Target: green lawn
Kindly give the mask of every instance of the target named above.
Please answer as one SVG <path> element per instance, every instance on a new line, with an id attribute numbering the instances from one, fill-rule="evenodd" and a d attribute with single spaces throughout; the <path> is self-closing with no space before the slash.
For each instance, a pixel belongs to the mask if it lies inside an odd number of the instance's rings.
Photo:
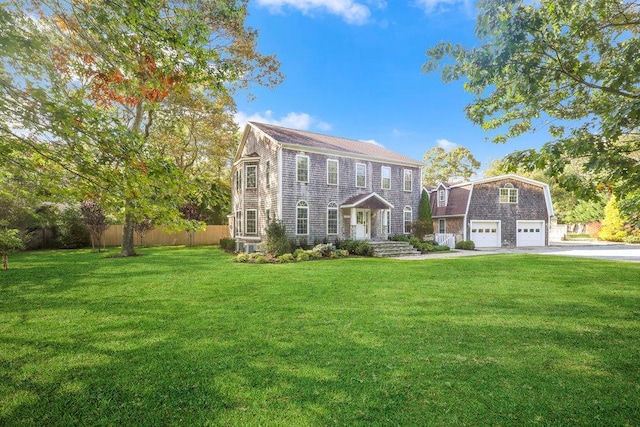
<path id="1" fill-rule="evenodd" d="M 489 425 L 640 425 L 640 264 L 530 255 L 501 255 L 410 261 L 358 258 L 277 265 L 239 265 L 217 248 L 154 248 L 141 250 L 144 256 L 120 260 L 85 251 L 21 253 L 10 256 L 10 271 L 0 272 L 0 425 L 72 426 L 77 425 L 150 425 L 298 426 Z"/>

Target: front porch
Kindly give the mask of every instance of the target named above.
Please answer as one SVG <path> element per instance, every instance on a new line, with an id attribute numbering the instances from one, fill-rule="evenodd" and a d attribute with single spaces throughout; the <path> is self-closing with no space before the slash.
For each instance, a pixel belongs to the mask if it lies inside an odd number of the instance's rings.
<path id="1" fill-rule="evenodd" d="M 346 239 L 360 240 L 383 241 L 388 240 L 389 232 L 390 210 L 394 206 L 376 193 L 368 193 L 350 198 L 344 204 L 340 206 L 340 210 L 343 224 L 342 231 L 342 237 Z"/>

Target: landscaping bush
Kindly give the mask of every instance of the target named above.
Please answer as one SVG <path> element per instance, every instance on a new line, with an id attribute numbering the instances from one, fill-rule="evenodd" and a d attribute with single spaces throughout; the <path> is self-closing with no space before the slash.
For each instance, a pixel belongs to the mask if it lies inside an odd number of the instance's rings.
<path id="1" fill-rule="evenodd" d="M 296 261 L 293 255 L 294 254 L 288 253 L 287 254 L 279 255 L 281 256 L 277 257 L 277 262 L 282 263 L 288 263 Z"/>
<path id="2" fill-rule="evenodd" d="M 442 252 L 449 251 L 450 249 L 450 247 L 445 245 L 436 245 L 432 247 L 431 251 L 434 252 Z"/>
<path id="3" fill-rule="evenodd" d="M 235 239 L 229 238 L 224 238 L 220 239 L 220 248 L 228 252 L 234 252 L 236 247 L 236 243 Z"/>
<path id="4" fill-rule="evenodd" d="M 634 230 L 633 232 L 622 239 L 624 243 L 636 244 L 640 243 L 640 230 Z"/>
<path id="5" fill-rule="evenodd" d="M 326 243 L 324 244 L 320 244 L 316 245 L 313 249 L 313 251 L 321 253 L 323 257 L 329 257 L 331 252 L 335 251 L 337 247 L 330 243 Z"/>
<path id="6" fill-rule="evenodd" d="M 456 242 L 455 248 L 457 249 L 470 250 L 474 250 L 475 248 L 475 244 L 473 241 L 469 240 L 466 240 L 462 241 Z"/>
<path id="7" fill-rule="evenodd" d="M 395 234 L 397 235 L 392 235 L 388 237 L 388 240 L 395 241 L 404 241 L 408 242 L 410 239 L 408 235 L 400 234 Z"/>
<path id="8" fill-rule="evenodd" d="M 235 261 L 236 262 L 244 263 L 249 262 L 250 258 L 250 257 L 248 254 L 244 253 L 240 253 L 236 256 Z"/>
<path id="9" fill-rule="evenodd" d="M 286 228 L 285 223 L 279 220 L 273 219 L 268 222 L 268 224 L 265 230 L 264 251 L 268 254 L 276 257 L 291 252 L 292 248 L 291 242 L 286 235 Z"/>
<path id="10" fill-rule="evenodd" d="M 70 207 L 65 210 L 59 219 L 58 228 L 58 241 L 61 248 L 70 249 L 80 248 L 89 246 L 90 242 L 90 233 L 84 225 L 80 209 L 76 207 Z"/>
<path id="11" fill-rule="evenodd" d="M 306 251 L 301 249 L 297 249 L 299 250 L 296 250 L 297 256 L 294 252 L 294 256 L 295 256 L 297 261 L 308 261 L 310 257 L 309 253 Z"/>
<path id="12" fill-rule="evenodd" d="M 354 240 L 347 239 L 336 243 L 336 247 L 339 249 L 347 250 L 350 254 L 355 254 L 358 243 L 358 241 Z"/>
<path id="13" fill-rule="evenodd" d="M 355 253 L 358 255 L 363 256 L 373 256 L 373 249 L 371 245 L 368 242 L 364 241 L 359 241 L 355 249 Z"/>

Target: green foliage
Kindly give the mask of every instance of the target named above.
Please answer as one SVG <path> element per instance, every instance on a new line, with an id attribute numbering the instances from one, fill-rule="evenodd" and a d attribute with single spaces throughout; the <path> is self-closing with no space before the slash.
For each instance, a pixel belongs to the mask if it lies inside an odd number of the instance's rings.
<path id="1" fill-rule="evenodd" d="M 501 143 L 551 123 L 548 127 L 550 140 L 539 150 L 517 151 L 506 158 L 513 167 L 522 166 L 529 170 L 539 169 L 560 182 L 562 187 L 593 196 L 599 188 L 610 187 L 618 194 L 628 194 L 640 188 L 640 111 L 638 82 L 640 49 L 640 11 L 636 1 L 609 1 L 593 0 L 571 1 L 482 0 L 477 3 L 478 13 L 476 32 L 481 44 L 470 48 L 443 41 L 427 51 L 428 59 L 424 66 L 426 73 L 441 69 L 443 81 L 464 80 L 464 88 L 476 97 L 466 108 L 467 117 L 474 123 L 493 133 L 492 141 Z M 587 186 L 566 170 L 574 159 L 580 159 L 584 175 L 592 177 Z"/>
<path id="2" fill-rule="evenodd" d="M 280 263 L 288 263 L 296 261 L 292 253 L 285 253 L 287 254 L 283 254 L 277 257 L 277 261 Z"/>
<path id="3" fill-rule="evenodd" d="M 460 180 L 464 181 L 469 180 L 476 170 L 480 168 L 481 164 L 472 154 L 469 150 L 464 147 L 459 146 L 447 151 L 438 145 L 425 153 L 423 158 L 424 164 L 422 185 L 427 185 L 434 186 L 441 182 L 453 180 Z"/>
<path id="4" fill-rule="evenodd" d="M 398 234 L 394 235 L 390 235 L 388 238 L 388 240 L 395 241 L 404 241 L 409 242 L 410 238 L 408 235 L 402 234 Z"/>
<path id="5" fill-rule="evenodd" d="M 628 234 L 625 228 L 626 221 L 620 214 L 616 197 L 612 195 L 606 205 L 604 211 L 604 218 L 602 221 L 602 226 L 599 232 L 599 238 L 603 240 L 619 242 L 623 240 Z"/>
<path id="6" fill-rule="evenodd" d="M 368 242 L 364 241 L 358 241 L 357 245 L 355 249 L 355 254 L 360 256 L 364 256 L 368 257 L 373 256 L 373 248 Z"/>
<path id="7" fill-rule="evenodd" d="M 584 201 L 579 201 L 576 205 L 573 210 L 567 213 L 564 218 L 565 222 L 576 224 L 586 224 L 592 222 L 599 221 L 604 218 L 604 210 L 606 202 L 603 197 L 597 199 Z"/>
<path id="8" fill-rule="evenodd" d="M 275 257 L 291 252 L 292 248 L 291 242 L 286 233 L 286 226 L 283 221 L 275 219 L 269 219 L 267 226 L 265 229 L 264 246 L 264 251 L 268 254 L 272 255 Z"/>
<path id="9" fill-rule="evenodd" d="M 294 255 L 296 258 L 296 260 L 300 262 L 307 261 L 310 259 L 310 255 L 308 251 L 302 249 L 298 249 L 294 254 Z"/>
<path id="10" fill-rule="evenodd" d="M 20 234 L 19 230 L 6 228 L 6 221 L 0 221 L 0 254 L 2 258 L 2 270 L 8 270 L 8 253 L 24 249 L 25 246 Z"/>
<path id="11" fill-rule="evenodd" d="M 220 239 L 220 247 L 227 252 L 234 252 L 236 248 L 236 240 L 231 238 L 224 238 Z"/>
<path id="12" fill-rule="evenodd" d="M 91 200 L 86 200 L 81 203 L 80 209 L 84 223 L 91 235 L 91 243 L 94 250 L 97 242 L 98 250 L 100 252 L 102 237 L 109 225 L 108 224 L 106 216 L 98 204 Z"/>
<path id="13" fill-rule="evenodd" d="M 73 249 L 85 247 L 90 244 L 90 234 L 84 224 L 81 212 L 77 207 L 68 207 L 63 212 L 61 216 L 59 217 L 57 226 L 58 234 L 58 241 L 61 248 L 68 249 Z"/>
<path id="14" fill-rule="evenodd" d="M 622 239 L 623 242 L 631 244 L 640 244 L 640 229 L 634 229 L 627 235 Z"/>
<path id="15" fill-rule="evenodd" d="M 470 250 L 474 250 L 475 248 L 475 244 L 473 241 L 469 240 L 463 240 L 465 241 L 460 241 L 456 242 L 455 247 L 457 249 Z"/>
<path id="16" fill-rule="evenodd" d="M 421 193 L 421 196 L 418 208 L 418 220 L 423 221 L 428 227 L 425 234 L 433 234 L 433 223 L 431 207 L 430 199 L 429 195 L 424 188 Z"/>

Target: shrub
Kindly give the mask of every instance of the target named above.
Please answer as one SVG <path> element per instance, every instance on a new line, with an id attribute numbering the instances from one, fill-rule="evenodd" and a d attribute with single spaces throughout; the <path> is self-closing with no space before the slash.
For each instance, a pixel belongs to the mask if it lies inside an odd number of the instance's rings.
<path id="1" fill-rule="evenodd" d="M 640 229 L 630 232 L 632 233 L 623 238 L 623 242 L 628 243 L 634 244 L 636 243 L 640 243 Z"/>
<path id="2" fill-rule="evenodd" d="M 421 241 L 419 238 L 415 237 L 411 237 L 409 240 L 409 243 L 413 246 L 417 248 L 420 247 L 421 243 Z"/>
<path id="3" fill-rule="evenodd" d="M 471 240 L 466 240 L 462 241 L 456 242 L 455 247 L 457 249 L 470 250 L 474 250 L 475 248 L 475 243 Z"/>
<path id="4" fill-rule="evenodd" d="M 79 208 L 75 207 L 70 207 L 65 210 L 59 219 L 58 228 L 58 240 L 61 247 L 67 249 L 74 249 L 88 246 L 90 241 L 90 234 L 83 222 L 82 216 Z"/>
<path id="5" fill-rule="evenodd" d="M 373 254 L 373 249 L 371 245 L 368 242 L 364 241 L 360 241 L 357 245 L 355 251 L 356 254 L 362 256 L 372 256 Z"/>
<path id="6" fill-rule="evenodd" d="M 410 239 L 409 236 L 402 234 L 395 234 L 397 235 L 392 235 L 388 237 L 389 240 L 394 241 L 407 241 L 407 243 Z"/>
<path id="7" fill-rule="evenodd" d="M 336 250 L 336 246 L 330 243 L 325 243 L 327 244 L 322 244 L 316 245 L 313 249 L 313 251 L 322 253 L 322 256 L 329 257 L 331 252 L 332 252 Z"/>
<path id="8" fill-rule="evenodd" d="M 236 243 L 235 239 L 229 238 L 224 238 L 220 239 L 220 248 L 228 252 L 233 252 L 235 251 Z"/>
<path id="9" fill-rule="evenodd" d="M 291 252 L 292 246 L 290 241 L 286 234 L 286 227 L 283 221 L 273 219 L 268 222 L 265 232 L 264 251 L 268 254 L 272 255 L 276 257 Z"/>
<path id="10" fill-rule="evenodd" d="M 249 262 L 250 258 L 251 257 L 247 254 L 245 253 L 241 253 L 236 256 L 235 261 L 236 262 L 244 263 Z"/>
<path id="11" fill-rule="evenodd" d="M 319 251 L 313 250 L 309 250 L 305 252 L 309 255 L 310 260 L 311 259 L 319 259 L 323 258 L 323 253 Z"/>
<path id="12" fill-rule="evenodd" d="M 440 252 L 449 251 L 450 249 L 450 247 L 445 245 L 435 245 L 431 250 L 431 251 L 436 252 Z"/>
<path id="13" fill-rule="evenodd" d="M 281 256 L 277 257 L 277 261 L 280 263 L 287 263 L 294 262 L 295 260 L 294 255 L 290 253 L 286 253 L 288 254 L 279 255 Z"/>
<path id="14" fill-rule="evenodd" d="M 340 242 L 340 246 L 336 245 L 338 249 L 340 249 L 347 250 L 349 253 L 354 254 L 356 253 L 356 249 L 358 245 L 358 241 L 354 240 L 350 240 L 348 239 Z"/>
<path id="15" fill-rule="evenodd" d="M 433 251 L 434 245 L 430 242 L 426 242 L 419 244 L 420 245 L 416 248 L 418 249 L 423 253 Z"/>
<path id="16" fill-rule="evenodd" d="M 298 249 L 297 251 L 296 249 L 297 256 L 294 252 L 294 256 L 295 256 L 297 261 L 308 261 L 310 256 L 308 252 L 304 250 L 300 249 Z"/>
<path id="17" fill-rule="evenodd" d="M 254 257 L 252 257 L 254 262 L 258 264 L 263 264 L 268 263 L 270 262 L 269 258 L 263 255 L 257 255 Z"/>

